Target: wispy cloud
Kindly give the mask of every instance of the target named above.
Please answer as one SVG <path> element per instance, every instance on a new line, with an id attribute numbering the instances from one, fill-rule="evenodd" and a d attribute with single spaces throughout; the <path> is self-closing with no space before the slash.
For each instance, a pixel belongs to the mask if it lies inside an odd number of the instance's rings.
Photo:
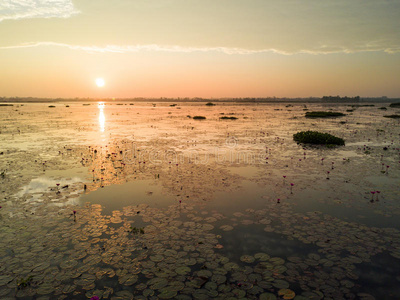
<path id="1" fill-rule="evenodd" d="M 271 48 L 267 49 L 252 49 L 229 47 L 187 47 L 175 45 L 159 45 L 155 44 L 141 45 L 108 45 L 102 46 L 88 45 L 73 45 L 64 43 L 50 42 L 38 42 L 34 43 L 26 43 L 18 45 L 6 46 L 0 47 L 0 49 L 16 49 L 42 47 L 56 47 L 67 48 L 71 50 L 88 52 L 89 53 L 129 53 L 145 51 L 150 52 L 164 52 L 179 53 L 212 52 L 221 53 L 229 55 L 247 55 L 269 53 L 275 53 L 283 55 L 306 54 L 314 55 L 342 53 L 373 52 L 400 53 L 400 45 L 391 47 L 390 48 L 379 46 L 379 44 L 374 44 L 358 45 L 351 47 L 334 46 L 324 45 L 314 49 L 306 49 L 294 51 L 288 51 Z"/>
<path id="2" fill-rule="evenodd" d="M 6 20 L 15 20 L 31 18 L 67 18 L 80 12 L 75 8 L 71 0 L 0 0 L 0 22 Z"/>

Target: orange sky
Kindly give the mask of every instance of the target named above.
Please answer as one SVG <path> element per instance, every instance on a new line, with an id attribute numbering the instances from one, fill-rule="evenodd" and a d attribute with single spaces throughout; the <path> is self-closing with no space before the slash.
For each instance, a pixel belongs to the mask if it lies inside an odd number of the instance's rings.
<path id="1" fill-rule="evenodd" d="M 10 0 L 3 0 L 0 9 L 0 96 L 72 97 L 301 97 L 331 95 L 400 97 L 400 3 L 395 1 L 291 1 L 241 0 L 199 1 L 188 0 L 108 1 L 83 1 L 57 0 L 57 10 L 51 2 L 35 0 L 20 4 Z M 96 78 L 104 78 L 106 84 L 101 89 L 95 85 Z"/>

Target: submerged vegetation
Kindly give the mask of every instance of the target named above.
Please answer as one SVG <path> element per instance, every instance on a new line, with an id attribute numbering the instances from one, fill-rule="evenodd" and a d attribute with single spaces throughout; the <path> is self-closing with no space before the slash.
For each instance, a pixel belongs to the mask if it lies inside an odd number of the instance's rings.
<path id="1" fill-rule="evenodd" d="M 305 117 L 310 118 L 325 118 L 334 117 L 345 116 L 345 114 L 338 112 L 333 112 L 317 111 L 313 111 L 311 112 L 306 112 Z"/>
<path id="2" fill-rule="evenodd" d="M 302 131 L 293 135 L 293 138 L 295 142 L 302 143 L 318 144 L 327 145 L 345 145 L 345 141 L 341 138 L 332 135 L 327 133 L 323 133 L 315 131 Z"/>

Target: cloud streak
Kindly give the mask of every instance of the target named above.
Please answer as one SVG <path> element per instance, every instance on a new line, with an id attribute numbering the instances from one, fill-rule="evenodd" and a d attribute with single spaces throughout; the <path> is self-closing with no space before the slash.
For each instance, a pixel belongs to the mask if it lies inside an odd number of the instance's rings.
<path id="1" fill-rule="evenodd" d="M 5 49 L 17 49 L 43 47 L 58 47 L 65 48 L 76 51 L 83 51 L 89 53 L 120 53 L 118 54 L 141 52 L 159 52 L 182 53 L 207 53 L 211 52 L 218 53 L 222 53 L 228 55 L 249 55 L 269 53 L 274 53 L 284 55 L 306 54 L 317 55 L 343 53 L 374 52 L 383 52 L 391 54 L 398 53 L 400 52 L 400 45 L 388 48 L 386 47 L 379 46 L 379 43 L 373 44 L 358 45 L 351 47 L 344 47 L 323 45 L 318 48 L 293 51 L 288 51 L 271 48 L 267 49 L 252 49 L 229 47 L 187 47 L 175 45 L 159 45 L 155 44 L 139 45 L 113 45 L 97 46 L 93 45 L 89 46 L 85 45 L 73 45 L 64 43 L 50 42 L 38 42 L 34 43 L 26 43 L 18 45 L 6 46 L 0 47 L 0 50 Z"/>
<path id="2" fill-rule="evenodd" d="M 68 18 L 74 15 L 80 13 L 75 8 L 71 0 L 2 0 L 0 3 L 0 22 L 7 20 L 15 20 L 37 18 Z"/>

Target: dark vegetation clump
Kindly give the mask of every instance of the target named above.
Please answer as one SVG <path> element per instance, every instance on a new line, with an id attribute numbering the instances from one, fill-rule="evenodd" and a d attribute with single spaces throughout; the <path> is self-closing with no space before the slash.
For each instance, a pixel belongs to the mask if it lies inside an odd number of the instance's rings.
<path id="1" fill-rule="evenodd" d="M 388 106 L 393 107 L 400 108 L 400 102 L 396 102 L 398 103 L 392 103 Z"/>
<path id="2" fill-rule="evenodd" d="M 229 117 L 227 116 L 223 116 L 219 118 L 222 120 L 237 120 L 238 118 L 233 116 Z"/>
<path id="3" fill-rule="evenodd" d="M 194 116 L 193 119 L 196 120 L 204 120 L 207 118 L 203 116 Z"/>
<path id="4" fill-rule="evenodd" d="M 310 118 L 325 118 L 334 117 L 345 116 L 345 114 L 338 112 L 333 112 L 317 111 L 313 111 L 311 112 L 306 112 L 305 117 Z"/>
<path id="5" fill-rule="evenodd" d="M 0 104 L 0 106 L 13 106 L 13 104 Z M 21 104 L 21 106 L 22 106 L 22 105 Z"/>
<path id="6" fill-rule="evenodd" d="M 345 141 L 341 138 L 332 135 L 327 133 L 323 133 L 315 131 L 302 131 L 293 135 L 293 139 L 298 143 L 320 144 L 323 145 L 345 145 Z"/>
<path id="7" fill-rule="evenodd" d="M 84 106 L 89 106 L 91 104 L 81 104 Z"/>
<path id="8" fill-rule="evenodd" d="M 386 110 L 388 109 L 385 107 L 380 107 L 377 109 Z"/>
<path id="9" fill-rule="evenodd" d="M 55 108 L 55 106 L 54 105 L 50 105 L 47 107 L 51 108 Z"/>
<path id="10" fill-rule="evenodd" d="M 389 118 L 394 118 L 395 119 L 400 118 L 400 115 L 399 115 L 393 114 L 395 115 L 386 115 L 382 117 Z"/>
<path id="11" fill-rule="evenodd" d="M 214 106 L 217 104 L 211 103 L 213 102 L 209 102 L 204 105 L 209 106 Z"/>

